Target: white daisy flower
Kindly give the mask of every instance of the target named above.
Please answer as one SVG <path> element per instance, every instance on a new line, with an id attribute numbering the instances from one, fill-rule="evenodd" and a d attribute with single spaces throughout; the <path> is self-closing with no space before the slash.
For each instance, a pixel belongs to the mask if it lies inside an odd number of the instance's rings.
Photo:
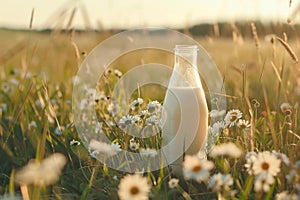
<path id="1" fill-rule="evenodd" d="M 19 184 L 31 185 L 31 184 L 39 186 L 45 186 L 50 185 L 58 181 L 61 172 L 67 161 L 64 155 L 60 153 L 55 153 L 50 156 L 39 162 L 35 160 L 34 161 L 30 161 L 27 165 L 20 170 L 16 172 L 15 178 L 16 182 L 21 183 Z"/>
<path id="2" fill-rule="evenodd" d="M 120 120 L 119 121 L 119 125 L 122 127 L 120 128 L 124 128 L 131 124 L 137 123 L 136 122 L 140 119 L 136 116 L 126 115 L 127 116 L 122 116 Z"/>
<path id="3" fill-rule="evenodd" d="M 35 130 L 37 127 L 37 123 L 35 121 L 31 121 L 28 125 L 28 129 L 31 131 Z"/>
<path id="4" fill-rule="evenodd" d="M 254 152 L 248 152 L 246 155 L 246 164 L 244 165 L 246 169 L 250 176 L 251 175 L 253 174 L 253 170 L 252 169 L 254 161 L 257 157 L 257 154 Z"/>
<path id="5" fill-rule="evenodd" d="M 279 159 L 286 165 L 289 166 L 290 164 L 290 159 L 288 158 L 286 154 L 281 153 L 277 152 L 274 150 L 272 152 L 273 156 L 274 155 Z"/>
<path id="6" fill-rule="evenodd" d="M 146 124 L 149 125 L 155 125 L 159 124 L 159 118 L 155 115 L 153 115 L 149 117 L 146 119 Z"/>
<path id="7" fill-rule="evenodd" d="M 116 154 L 118 154 L 117 153 L 113 146 L 106 143 L 105 142 L 97 141 L 93 139 L 92 139 L 89 144 L 89 151 L 92 157 L 97 156 L 99 154 L 104 154 L 108 156 L 112 156 Z"/>
<path id="8" fill-rule="evenodd" d="M 120 111 L 120 106 L 116 103 L 110 103 L 107 108 L 107 110 L 110 114 L 115 115 L 117 115 Z"/>
<path id="9" fill-rule="evenodd" d="M 131 109 L 133 110 L 139 105 L 143 104 L 144 100 L 141 98 L 139 98 L 135 100 L 131 103 Z"/>
<path id="10" fill-rule="evenodd" d="M 242 117 L 242 113 L 237 109 L 235 109 L 228 111 L 228 112 L 225 117 L 224 119 L 226 126 L 227 126 L 231 127 L 235 125 L 240 118 Z"/>
<path id="11" fill-rule="evenodd" d="M 212 190 L 216 192 L 224 191 L 229 191 L 231 186 L 233 185 L 233 179 L 231 175 L 232 174 L 225 174 L 217 173 L 219 174 L 215 174 L 210 178 L 209 183 L 209 187 L 213 189 Z"/>
<path id="12" fill-rule="evenodd" d="M 122 150 L 120 144 L 117 142 L 113 143 L 112 142 L 111 147 L 117 152 L 123 151 Z"/>
<path id="13" fill-rule="evenodd" d="M 276 196 L 276 200 L 299 200 L 298 197 L 298 195 L 294 194 L 290 194 L 286 191 L 284 191 L 282 192 L 277 194 Z"/>
<path id="14" fill-rule="evenodd" d="M 117 69 L 116 70 L 115 68 L 114 73 L 119 79 L 122 75 L 122 72 Z"/>
<path id="15" fill-rule="evenodd" d="M 213 126 L 209 126 L 209 132 L 213 134 L 214 136 L 218 136 L 223 130 L 225 127 L 225 123 L 222 121 L 218 121 L 214 123 Z"/>
<path id="16" fill-rule="evenodd" d="M 65 127 L 63 126 L 58 127 L 60 126 L 56 127 L 56 128 L 54 132 L 55 134 L 59 136 L 65 131 Z"/>
<path id="17" fill-rule="evenodd" d="M 280 106 L 281 111 L 285 114 L 287 115 L 291 114 L 291 112 L 292 106 L 288 103 L 282 103 Z"/>
<path id="18" fill-rule="evenodd" d="M 280 168 L 281 160 L 279 160 L 276 156 L 272 154 L 268 151 L 264 151 L 266 152 L 259 152 L 256 159 L 254 160 L 252 170 L 253 168 L 253 173 L 254 175 L 258 175 L 262 173 L 267 173 L 273 176 L 275 176 L 280 172 Z"/>
<path id="19" fill-rule="evenodd" d="M 249 130 L 250 126 L 251 128 L 251 123 L 250 125 L 249 121 L 241 119 L 239 119 L 237 123 L 237 126 L 242 129 Z"/>
<path id="20" fill-rule="evenodd" d="M 146 157 L 152 157 L 152 158 L 156 156 L 157 154 L 157 153 L 156 149 L 147 148 L 145 149 L 146 148 L 141 148 L 140 151 L 141 154 Z"/>
<path id="21" fill-rule="evenodd" d="M 268 192 L 270 189 L 270 185 L 272 185 L 275 181 L 274 177 L 271 174 L 267 173 L 262 173 L 257 176 L 256 176 L 254 184 L 254 190 L 257 192 L 263 191 L 264 192 Z"/>
<path id="22" fill-rule="evenodd" d="M 134 140 L 134 139 L 133 137 L 130 141 L 130 142 L 129 146 L 131 150 L 135 151 L 139 149 L 139 143 Z"/>
<path id="23" fill-rule="evenodd" d="M 119 186 L 118 194 L 121 200 L 148 200 L 151 187 L 150 186 L 148 183 L 147 178 L 142 176 L 138 174 L 135 174 L 131 175 L 129 174 L 127 175 L 121 179 Z"/>
<path id="24" fill-rule="evenodd" d="M 73 145 L 78 145 L 82 144 L 78 141 L 73 139 L 74 140 L 70 141 L 70 145 L 72 146 Z"/>
<path id="25" fill-rule="evenodd" d="M 169 180 L 168 185 L 170 189 L 173 189 L 177 187 L 179 182 L 179 179 L 173 178 Z"/>
<path id="26" fill-rule="evenodd" d="M 157 101 L 153 101 L 149 103 L 148 102 L 147 109 L 148 107 L 148 112 L 152 114 L 156 114 L 160 112 L 161 112 L 161 104 Z"/>
<path id="27" fill-rule="evenodd" d="M 242 150 L 235 145 L 234 143 L 230 142 L 229 143 L 225 143 L 220 145 L 215 146 L 212 150 L 210 154 L 211 157 L 226 156 L 228 156 L 234 158 L 239 158 L 242 154 Z"/>
<path id="28" fill-rule="evenodd" d="M 183 173 L 185 178 L 188 179 L 193 179 L 198 181 L 199 182 L 207 180 L 209 177 L 209 173 L 212 168 L 213 170 L 214 165 L 213 162 L 206 160 L 202 159 L 202 160 L 196 155 L 190 156 L 192 155 L 186 155 L 184 159 L 183 166 Z"/>
<path id="29" fill-rule="evenodd" d="M 148 110 L 143 110 L 141 111 L 139 116 L 142 118 L 149 115 L 149 114 Z"/>

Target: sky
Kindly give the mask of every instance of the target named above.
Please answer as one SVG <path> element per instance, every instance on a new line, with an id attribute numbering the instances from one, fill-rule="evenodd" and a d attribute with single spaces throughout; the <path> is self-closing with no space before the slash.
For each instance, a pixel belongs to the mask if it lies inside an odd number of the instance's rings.
<path id="1" fill-rule="evenodd" d="M 48 1 L 44 0 L 0 0 L 0 27 L 24 28 L 28 28 L 32 9 L 34 8 L 33 29 L 53 28 L 55 25 L 66 26 L 71 15 L 73 8 L 77 7 L 74 17 L 72 25 L 77 28 L 82 28 L 89 26 L 92 28 L 101 28 L 105 29 L 116 28 L 127 28 L 151 26 L 156 26 L 174 28 L 186 27 L 205 22 L 214 22 L 227 21 L 232 22 L 240 20 L 245 20 L 282 21 L 286 21 L 293 8 L 300 2 L 300 0 L 292 0 L 292 8 L 289 8 L 289 0 L 52 0 Z M 297 17 L 298 22 L 300 17 Z"/>

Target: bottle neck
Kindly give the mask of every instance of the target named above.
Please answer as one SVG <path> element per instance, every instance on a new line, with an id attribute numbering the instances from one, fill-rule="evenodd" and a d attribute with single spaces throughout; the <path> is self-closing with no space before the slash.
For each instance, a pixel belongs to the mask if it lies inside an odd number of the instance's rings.
<path id="1" fill-rule="evenodd" d="M 201 87 L 200 77 L 199 77 L 197 65 L 197 51 L 198 49 L 196 45 L 176 45 L 175 49 L 175 59 L 174 72 L 171 79 L 170 84 L 170 86 L 175 87 Z"/>
<path id="2" fill-rule="evenodd" d="M 192 68 L 197 71 L 197 53 L 198 49 L 196 45 L 176 45 L 175 49 L 175 67 L 178 68 L 184 68 L 184 69 L 188 68 Z M 180 69 L 179 71 L 181 71 Z"/>

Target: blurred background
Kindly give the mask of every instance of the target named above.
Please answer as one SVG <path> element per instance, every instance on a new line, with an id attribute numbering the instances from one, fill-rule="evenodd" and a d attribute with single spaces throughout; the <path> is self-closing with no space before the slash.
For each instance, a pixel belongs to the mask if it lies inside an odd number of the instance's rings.
<path id="1" fill-rule="evenodd" d="M 0 27 L 26 29 L 29 25 L 32 9 L 35 9 L 33 25 L 33 29 L 45 29 L 57 27 L 66 27 L 72 16 L 72 26 L 79 29 L 84 29 L 86 28 L 99 30 L 104 29 L 122 29 L 149 26 L 161 26 L 171 28 L 184 28 L 203 23 L 250 21 L 257 21 L 277 23 L 278 22 L 287 22 L 288 18 L 293 18 L 294 23 L 300 22 L 293 13 L 299 6 L 299 0 L 222 0 L 188 0 L 184 1 L 176 0 L 166 0 L 162 1 L 158 0 L 153 0 L 149 1 L 143 0 L 128 0 L 124 1 L 116 0 L 54 0 L 50 1 L 28 0 L 24 1 L 20 0 L 15 0 L 11 1 L 2 1 L 0 9 Z"/>

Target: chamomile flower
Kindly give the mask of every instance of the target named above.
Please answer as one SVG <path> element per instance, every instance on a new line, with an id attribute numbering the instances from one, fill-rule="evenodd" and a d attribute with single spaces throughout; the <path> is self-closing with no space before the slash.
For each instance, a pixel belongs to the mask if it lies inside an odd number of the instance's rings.
<path id="1" fill-rule="evenodd" d="M 93 139 L 92 139 L 89 144 L 89 151 L 92 157 L 96 157 L 99 154 L 104 154 L 108 156 L 112 156 L 116 154 L 117 154 L 116 149 L 111 145 L 101 141 L 97 141 Z"/>
<path id="2" fill-rule="evenodd" d="M 126 116 L 122 116 L 122 117 L 119 122 L 120 127 L 123 128 L 124 128 L 129 125 L 132 124 L 136 123 L 139 119 L 137 116 L 127 115 Z"/>
<path id="3" fill-rule="evenodd" d="M 73 139 L 74 140 L 70 141 L 70 145 L 72 146 L 76 146 L 82 144 L 78 141 Z"/>
<path id="4" fill-rule="evenodd" d="M 168 181 L 168 185 L 170 189 L 173 189 L 177 187 L 179 182 L 179 179 L 173 178 Z"/>
<path id="5" fill-rule="evenodd" d="M 139 149 L 139 143 L 134 140 L 136 139 L 132 138 L 130 141 L 130 142 L 129 146 L 131 150 L 135 151 Z"/>
<path id="6" fill-rule="evenodd" d="M 276 200 L 299 200 L 298 197 L 298 195 L 294 194 L 290 194 L 286 191 L 284 191 L 282 192 L 277 194 L 276 196 Z"/>
<path id="7" fill-rule="evenodd" d="M 120 144 L 117 142 L 111 144 L 112 149 L 113 149 L 117 152 L 123 151 L 122 150 Z"/>
<path id="8" fill-rule="evenodd" d="M 156 114 L 160 112 L 161 112 L 161 104 L 157 101 L 153 101 L 149 103 L 148 102 L 147 108 L 148 106 L 148 112 L 152 114 Z"/>
<path id="9" fill-rule="evenodd" d="M 290 159 L 286 156 L 287 155 L 282 153 L 276 152 L 274 149 L 272 152 L 273 156 L 274 155 L 284 163 L 285 165 L 289 166 L 290 164 Z"/>
<path id="10" fill-rule="evenodd" d="M 245 165 L 244 165 L 248 173 L 251 175 L 253 174 L 253 170 L 252 169 L 254 161 L 257 157 L 257 154 L 254 152 L 248 152 L 246 155 L 246 161 Z"/>
<path id="11" fill-rule="evenodd" d="M 256 176 L 254 184 L 254 190 L 257 192 L 262 192 L 260 191 L 267 192 L 270 190 L 270 185 L 272 185 L 275 181 L 274 177 L 271 174 L 267 173 L 262 173 L 257 176 Z"/>
<path id="12" fill-rule="evenodd" d="M 210 154 L 211 157 L 226 156 L 228 156 L 234 158 L 239 158 L 242 154 L 242 152 L 234 143 L 230 142 L 229 143 L 225 143 L 214 147 Z"/>
<path id="13" fill-rule="evenodd" d="M 31 161 L 24 167 L 16 173 L 15 178 L 16 182 L 20 183 L 21 184 L 31 185 L 31 184 L 39 186 L 45 186 L 50 185 L 58 181 L 61 172 L 67 161 L 64 155 L 60 153 L 55 153 L 41 161 L 42 162 L 35 161 Z"/>
<path id="14" fill-rule="evenodd" d="M 37 123 L 35 121 L 31 121 L 28 125 L 28 129 L 31 131 L 35 130 L 37 127 Z"/>
<path id="15" fill-rule="evenodd" d="M 225 127 L 225 123 L 222 121 L 218 121 L 216 122 L 211 126 L 209 126 L 209 132 L 215 136 L 218 136 L 222 131 Z"/>
<path id="16" fill-rule="evenodd" d="M 159 124 L 159 118 L 155 115 L 153 115 L 149 117 L 146 119 L 146 124 L 149 125 L 155 125 Z"/>
<path id="17" fill-rule="evenodd" d="M 225 174 L 217 173 L 219 174 L 215 174 L 210 178 L 209 183 L 209 187 L 213 189 L 212 190 L 216 192 L 224 191 L 229 191 L 231 186 L 233 185 L 233 179 L 231 175 L 229 174 Z"/>
<path id="18" fill-rule="evenodd" d="M 113 103 L 113 102 L 109 104 L 107 108 L 107 111 L 114 116 L 115 115 L 117 115 L 120 111 L 120 107 L 117 103 Z"/>
<path id="19" fill-rule="evenodd" d="M 143 104 L 144 100 L 141 98 L 139 98 L 135 100 L 131 103 L 131 107 L 129 107 L 133 110 L 138 106 L 142 104 Z"/>
<path id="20" fill-rule="evenodd" d="M 118 192 L 118 196 L 119 196 L 121 200 L 148 200 L 151 187 L 150 186 L 148 183 L 147 178 L 144 177 L 138 174 L 135 174 L 131 175 L 129 174 L 127 175 L 121 179 L 119 186 Z"/>
<path id="21" fill-rule="evenodd" d="M 117 69 L 116 70 L 115 68 L 114 73 L 119 79 L 122 75 L 122 72 Z"/>
<path id="22" fill-rule="evenodd" d="M 238 109 L 234 109 L 229 111 L 228 112 L 226 115 L 224 119 L 226 126 L 227 126 L 231 127 L 235 125 L 242 116 L 242 114 Z"/>
<path id="23" fill-rule="evenodd" d="M 148 110 L 142 110 L 139 115 L 142 119 L 143 118 L 149 115 L 149 114 Z"/>
<path id="24" fill-rule="evenodd" d="M 237 123 L 237 126 L 242 129 L 249 130 L 249 129 L 251 125 L 249 122 L 249 121 L 241 119 L 239 119 Z"/>
<path id="25" fill-rule="evenodd" d="M 258 175 L 263 173 L 267 173 L 273 176 L 275 176 L 280 172 L 280 168 L 281 160 L 279 159 L 269 151 L 264 151 L 266 152 L 259 152 L 256 159 L 254 160 L 252 170 L 253 168 L 253 173 L 254 175 Z"/>
<path id="26" fill-rule="evenodd" d="M 198 181 L 199 182 L 207 180 L 209 177 L 209 173 L 212 168 L 213 170 L 214 165 L 213 162 L 206 160 L 202 159 L 202 160 L 196 155 L 186 155 L 184 159 L 183 166 L 183 173 L 185 178 L 188 179 L 193 179 Z"/>
<path id="27" fill-rule="evenodd" d="M 288 103 L 282 103 L 280 106 L 281 111 L 286 115 L 292 114 L 291 113 L 292 106 Z"/>

